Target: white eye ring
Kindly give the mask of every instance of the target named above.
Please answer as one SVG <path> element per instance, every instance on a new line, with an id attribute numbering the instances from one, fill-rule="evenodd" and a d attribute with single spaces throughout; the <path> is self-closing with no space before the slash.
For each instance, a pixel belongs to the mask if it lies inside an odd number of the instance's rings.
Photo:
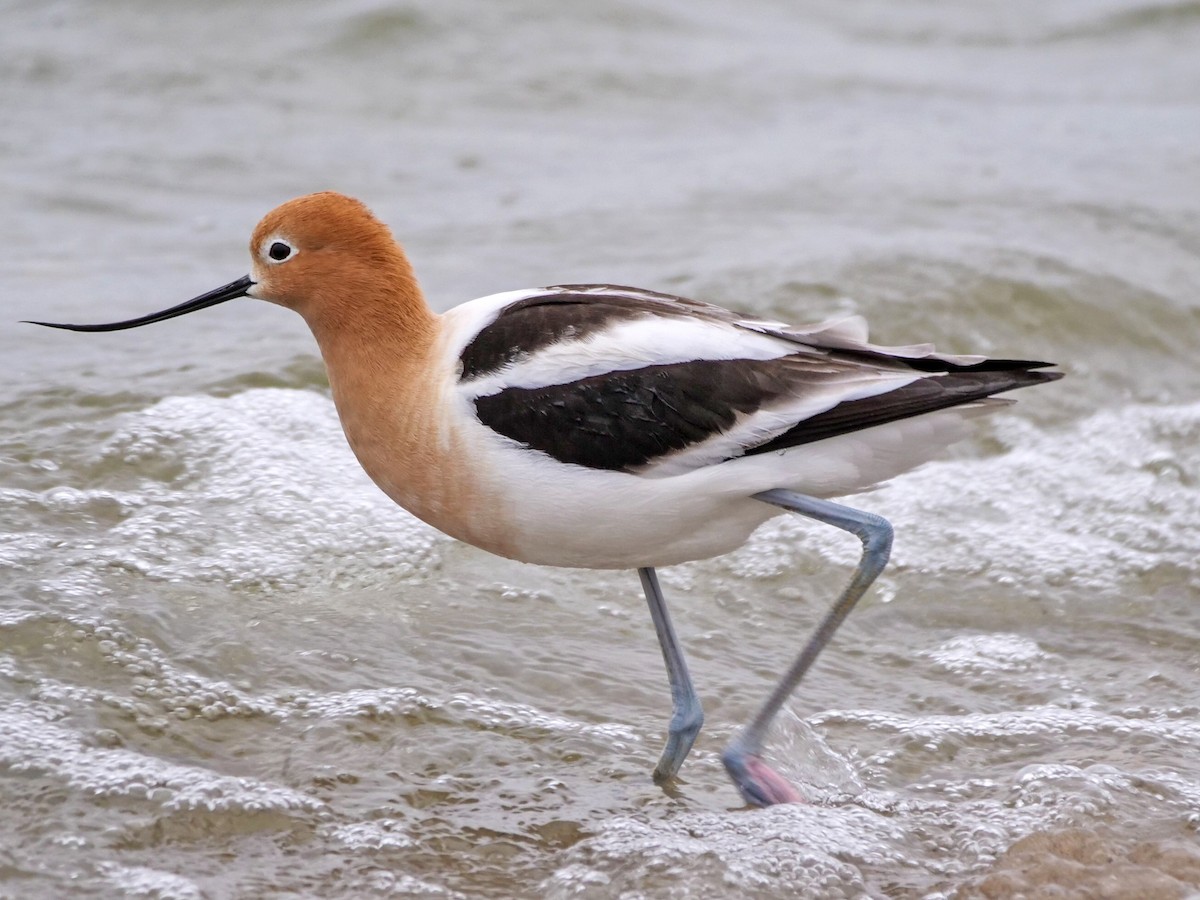
<path id="1" fill-rule="evenodd" d="M 278 237 L 274 237 L 263 243 L 262 255 L 264 260 L 270 264 L 277 264 L 287 261 L 296 255 L 296 248 L 286 240 Z"/>

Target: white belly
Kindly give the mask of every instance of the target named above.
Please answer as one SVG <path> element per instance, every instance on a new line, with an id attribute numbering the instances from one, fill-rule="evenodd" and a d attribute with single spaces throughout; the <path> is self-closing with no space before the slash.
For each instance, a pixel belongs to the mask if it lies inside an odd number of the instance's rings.
<path id="1" fill-rule="evenodd" d="M 474 541 L 485 548 L 525 562 L 554 566 L 617 569 L 667 565 L 724 554 L 740 547 L 760 524 L 783 510 L 751 498 L 760 491 L 781 487 L 818 497 L 835 497 L 858 492 L 922 463 L 965 433 L 964 420 L 984 409 L 980 407 L 961 407 L 889 424 L 774 453 L 733 460 L 677 476 L 653 478 L 558 463 L 545 455 L 524 449 L 480 426 L 468 442 L 473 448 L 472 472 L 489 490 L 495 540 Z"/>

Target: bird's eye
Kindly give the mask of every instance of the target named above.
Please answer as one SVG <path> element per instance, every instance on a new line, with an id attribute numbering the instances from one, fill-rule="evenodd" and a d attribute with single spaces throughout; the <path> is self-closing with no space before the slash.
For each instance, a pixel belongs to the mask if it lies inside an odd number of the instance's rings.
<path id="1" fill-rule="evenodd" d="M 268 255 L 270 259 L 277 262 L 281 262 L 289 258 L 294 252 L 294 248 L 285 242 L 279 240 L 272 242 L 268 250 Z"/>

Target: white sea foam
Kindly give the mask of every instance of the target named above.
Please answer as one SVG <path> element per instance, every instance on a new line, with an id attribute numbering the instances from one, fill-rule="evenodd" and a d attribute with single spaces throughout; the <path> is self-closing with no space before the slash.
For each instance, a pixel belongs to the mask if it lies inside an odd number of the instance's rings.
<path id="1" fill-rule="evenodd" d="M 184 765 L 121 748 L 87 746 L 79 732 L 54 722 L 61 714 L 49 704 L 10 702 L 0 715 L 0 762 L 11 772 L 34 773 L 94 798 L 118 798 L 128 801 L 140 801 L 167 811 L 191 810 L 260 812 L 265 811 L 320 810 L 324 804 L 288 787 L 251 778 L 225 775 L 197 766 Z"/>
<path id="2" fill-rule="evenodd" d="M 77 515 L 98 526 L 87 540 L 67 547 L 68 560 L 45 584 L 60 593 L 87 595 L 102 589 L 102 574 L 131 569 L 152 578 L 180 582 L 218 582 L 235 586 L 353 584 L 401 580 L 428 567 L 437 557 L 441 536 L 397 507 L 368 481 L 346 445 L 330 400 L 308 390 L 254 389 L 226 398 L 201 396 L 168 398 L 144 410 L 123 416 L 114 435 L 99 449 L 95 463 L 112 472 L 112 480 L 134 484 L 124 489 L 59 487 L 39 495 L 22 492 L 22 498 L 60 515 Z M 6 551 L 14 563 L 60 543 L 47 535 L 24 535 L 20 545 Z M 106 503 L 110 515 L 102 520 L 90 509 Z"/>

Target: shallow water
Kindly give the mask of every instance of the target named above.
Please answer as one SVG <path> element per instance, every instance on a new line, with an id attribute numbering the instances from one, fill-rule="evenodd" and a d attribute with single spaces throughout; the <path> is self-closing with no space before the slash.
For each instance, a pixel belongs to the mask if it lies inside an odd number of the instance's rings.
<path id="1" fill-rule="evenodd" d="M 1185 896 L 1200 890 L 1200 580 L 1200 367 L 1200 6 L 1193 2 L 854 3 L 812 2 L 382 3 L 151 4 L 7 3 L 0 32 L 0 243 L 1 352 L 8 378 L 0 450 L 0 897 L 737 896 Z M 247 301 L 136 332 L 86 337 L 16 326 L 16 319 L 113 320 L 173 304 L 244 273 L 246 235 L 262 213 L 286 197 L 331 186 L 361 196 L 398 231 L 439 309 L 486 292 L 558 282 L 611 281 L 668 290 L 798 322 L 861 311 L 882 343 L 935 340 L 943 350 L 1056 359 L 1070 378 L 1030 392 L 942 459 L 854 501 L 893 519 L 898 537 L 892 565 L 807 680 L 773 737 L 771 757 L 813 802 L 761 811 L 742 808 L 718 761 L 719 749 L 751 714 L 854 563 L 854 540 L 800 521 L 774 520 L 737 554 L 660 572 L 707 708 L 708 722 L 672 796 L 649 782 L 670 710 L 662 664 L 634 574 L 543 570 L 496 559 L 437 535 L 377 494 L 345 448 L 313 345 L 298 317 Z"/>

